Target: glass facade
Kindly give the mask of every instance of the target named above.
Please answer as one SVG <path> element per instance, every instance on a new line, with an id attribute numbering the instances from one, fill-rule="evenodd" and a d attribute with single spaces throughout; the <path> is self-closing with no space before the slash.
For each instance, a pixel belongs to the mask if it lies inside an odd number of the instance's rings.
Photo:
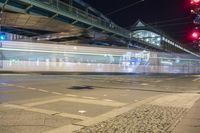
<path id="1" fill-rule="evenodd" d="M 153 32 L 145 30 L 136 30 L 138 31 L 135 31 L 132 33 L 132 37 L 137 38 L 141 40 L 151 44 L 155 46 L 160 47 L 161 43 L 161 36 Z"/>
<path id="2" fill-rule="evenodd" d="M 169 45 L 173 47 L 178 49 L 195 56 L 198 57 L 200 57 L 200 55 L 193 52 L 181 46 L 181 44 L 174 41 L 163 35 L 160 35 L 154 32 L 148 30 L 144 30 L 142 29 L 140 30 L 136 30 L 131 33 L 131 37 L 133 37 L 145 42 L 146 42 L 151 45 L 155 47 L 157 47 L 162 48 L 161 43 L 164 45 Z M 173 51 L 174 50 L 168 49 L 169 51 Z M 142 26 L 144 26 L 143 24 Z M 163 42 L 165 43 L 162 43 Z"/>

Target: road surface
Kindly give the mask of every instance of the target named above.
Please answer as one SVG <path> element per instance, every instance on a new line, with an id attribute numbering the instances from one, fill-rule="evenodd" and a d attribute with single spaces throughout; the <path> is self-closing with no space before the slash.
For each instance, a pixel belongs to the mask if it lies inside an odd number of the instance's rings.
<path id="1" fill-rule="evenodd" d="M 28 74 L 16 74 L 18 75 L 0 74 L 0 132 L 5 133 L 55 133 L 74 132 L 78 133 L 115 132 L 123 133 L 138 132 L 172 132 L 181 119 L 199 98 L 200 90 L 200 75 L 115 75 L 50 75 Z"/>

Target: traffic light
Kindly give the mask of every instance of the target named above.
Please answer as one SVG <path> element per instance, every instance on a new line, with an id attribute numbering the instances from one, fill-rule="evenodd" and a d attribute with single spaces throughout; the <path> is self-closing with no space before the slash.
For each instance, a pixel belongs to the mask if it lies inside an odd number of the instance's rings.
<path id="1" fill-rule="evenodd" d="M 192 38 L 194 39 L 198 39 L 199 37 L 199 32 L 195 31 L 192 33 Z"/>
<path id="2" fill-rule="evenodd" d="M 191 0 L 191 12 L 194 16 L 194 18 L 193 23 L 198 26 L 196 26 L 196 27 L 191 34 L 190 37 L 193 42 L 193 43 L 196 47 L 197 48 L 200 50 L 200 32 L 199 28 L 196 28 L 200 26 L 200 0 Z"/>
<path id="3" fill-rule="evenodd" d="M 191 39 L 194 41 L 196 41 L 200 39 L 200 31 L 197 29 L 193 30 L 193 32 L 191 34 Z"/>
<path id="4" fill-rule="evenodd" d="M 194 5 L 199 5 L 200 4 L 200 0 L 191 0 L 191 4 Z"/>

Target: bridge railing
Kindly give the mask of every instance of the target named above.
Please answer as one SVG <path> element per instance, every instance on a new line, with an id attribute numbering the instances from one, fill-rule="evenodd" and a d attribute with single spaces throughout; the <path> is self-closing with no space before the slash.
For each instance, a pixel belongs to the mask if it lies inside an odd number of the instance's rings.
<path id="1" fill-rule="evenodd" d="M 77 20 L 81 20 L 85 22 L 90 25 L 95 27 L 95 26 L 100 28 L 106 31 L 108 31 L 118 35 L 122 36 L 126 38 L 127 38 L 131 37 L 129 35 L 130 32 L 127 30 L 117 25 L 110 21 L 110 22 L 107 21 L 102 18 L 96 16 L 92 14 L 87 12 L 87 11 L 82 10 L 75 7 L 66 3 L 62 2 L 58 0 L 53 0 L 49 1 L 45 0 L 29 0 L 34 6 L 34 2 L 45 7 L 53 9 L 59 13 L 60 12 L 66 13 L 68 15 L 76 19 Z"/>

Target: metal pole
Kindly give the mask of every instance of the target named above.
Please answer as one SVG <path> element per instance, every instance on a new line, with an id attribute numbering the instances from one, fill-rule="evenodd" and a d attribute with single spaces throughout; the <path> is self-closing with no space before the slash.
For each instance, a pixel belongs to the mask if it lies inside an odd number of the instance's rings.
<path id="1" fill-rule="evenodd" d="M 2 19 L 3 15 L 4 6 L 3 6 L 0 13 L 0 32 L 1 34 L 2 26 L 2 21 L 3 17 Z"/>

